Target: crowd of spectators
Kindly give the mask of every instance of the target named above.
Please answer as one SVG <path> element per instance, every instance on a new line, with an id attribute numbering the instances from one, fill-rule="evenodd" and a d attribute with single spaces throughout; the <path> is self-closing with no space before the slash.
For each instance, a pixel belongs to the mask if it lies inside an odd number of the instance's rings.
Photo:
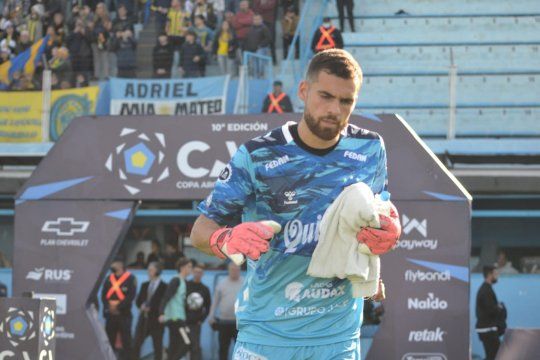
<path id="1" fill-rule="evenodd" d="M 112 76 L 132 78 L 137 77 L 137 43 L 138 31 L 147 26 L 155 26 L 156 42 L 152 52 L 152 77 L 159 78 L 205 76 L 208 64 L 217 65 L 222 74 L 236 75 L 243 50 L 271 56 L 276 63 L 276 24 L 281 21 L 283 54 L 285 58 L 298 23 L 299 0 L 293 0 L 74 0 L 70 1 L 52 0 L 0 0 L 0 64 L 9 61 L 26 50 L 34 43 L 47 36 L 46 50 L 39 60 L 33 77 L 20 72 L 13 73 L 10 83 L 2 85 L 4 90 L 32 90 L 41 88 L 42 72 L 46 67 L 52 71 L 52 89 L 62 89 L 87 86 L 90 81 L 105 80 Z"/>

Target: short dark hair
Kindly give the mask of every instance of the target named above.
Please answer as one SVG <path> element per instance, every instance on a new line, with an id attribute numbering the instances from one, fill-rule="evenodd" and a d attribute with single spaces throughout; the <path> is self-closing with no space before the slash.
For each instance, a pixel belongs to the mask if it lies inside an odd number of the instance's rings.
<path id="1" fill-rule="evenodd" d="M 496 267 L 492 265 L 487 265 L 483 267 L 483 274 L 484 278 L 487 278 L 494 270 L 495 272 Z"/>
<path id="2" fill-rule="evenodd" d="M 361 68 L 358 63 L 349 52 L 341 49 L 329 49 L 320 52 L 314 55 L 309 64 L 306 74 L 306 79 L 309 81 L 315 81 L 322 70 L 329 74 L 345 79 L 355 79 L 358 83 L 358 90 L 362 83 L 363 76 Z"/>
<path id="3" fill-rule="evenodd" d="M 163 265 L 158 261 L 153 261 L 149 263 L 147 267 L 154 267 L 156 270 L 158 275 L 161 275 L 163 269 Z"/>
<path id="4" fill-rule="evenodd" d="M 176 269 L 179 271 L 185 266 L 190 263 L 191 263 L 191 260 L 189 258 L 185 257 L 181 257 L 176 263 Z"/>
<path id="5" fill-rule="evenodd" d="M 203 270 L 205 270 L 206 267 L 204 263 L 200 262 L 194 262 L 193 267 L 195 268 L 199 268 Z"/>

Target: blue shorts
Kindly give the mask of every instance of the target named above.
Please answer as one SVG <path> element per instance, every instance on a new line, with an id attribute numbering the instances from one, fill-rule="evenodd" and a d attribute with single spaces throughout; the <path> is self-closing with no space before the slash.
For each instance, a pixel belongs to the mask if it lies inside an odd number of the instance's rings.
<path id="1" fill-rule="evenodd" d="M 237 342 L 233 354 L 233 360 L 287 360 L 291 359 L 298 360 L 361 360 L 360 349 L 360 340 L 356 339 L 343 342 L 339 342 L 332 345 L 287 347 L 261 345 L 242 342 Z"/>

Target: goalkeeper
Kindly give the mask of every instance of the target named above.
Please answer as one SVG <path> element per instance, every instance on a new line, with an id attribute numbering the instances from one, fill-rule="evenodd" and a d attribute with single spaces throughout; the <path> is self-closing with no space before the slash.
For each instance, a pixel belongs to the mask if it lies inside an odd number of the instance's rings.
<path id="1" fill-rule="evenodd" d="M 203 251 L 223 259 L 227 257 L 238 263 L 244 256 L 249 259 L 246 279 L 237 299 L 237 324 L 239 332 L 233 359 L 360 359 L 359 337 L 363 300 L 352 298 L 350 280 L 313 278 L 305 274 L 318 240 L 318 227 L 324 212 L 346 186 L 363 181 L 376 194 L 386 190 L 387 181 L 386 154 L 382 138 L 377 134 L 349 124 L 348 120 L 355 107 L 362 80 L 362 72 L 356 60 L 346 51 L 333 49 L 317 53 L 309 64 L 305 80 L 299 84 L 298 94 L 306 107 L 299 123 L 291 122 L 242 145 L 221 174 L 212 193 L 198 206 L 202 214 L 197 220 L 191 235 L 194 245 Z M 389 217 L 381 216 L 381 229 L 363 228 L 357 235 L 358 241 L 367 245 L 373 254 L 384 254 L 393 248 L 401 232 L 397 211 L 394 206 Z"/>

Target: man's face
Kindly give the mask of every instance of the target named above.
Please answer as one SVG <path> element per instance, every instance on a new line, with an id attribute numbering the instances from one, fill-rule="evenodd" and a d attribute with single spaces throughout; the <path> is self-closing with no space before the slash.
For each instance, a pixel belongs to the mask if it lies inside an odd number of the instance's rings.
<path id="1" fill-rule="evenodd" d="M 195 41 L 195 37 L 193 35 L 189 34 L 186 37 L 186 41 L 191 44 L 193 44 Z"/>
<path id="2" fill-rule="evenodd" d="M 499 275 L 498 271 L 496 268 L 492 273 L 491 275 L 492 279 L 491 283 L 493 284 L 497 283 Z"/>
<path id="3" fill-rule="evenodd" d="M 118 8 L 118 13 L 121 18 L 124 18 L 127 14 L 127 9 L 123 6 L 122 6 Z"/>
<path id="4" fill-rule="evenodd" d="M 191 274 L 192 270 L 192 265 L 190 261 L 189 263 L 188 263 L 180 269 L 180 273 L 185 277 Z"/>
<path id="5" fill-rule="evenodd" d="M 153 278 L 157 276 L 158 271 L 156 267 L 152 265 L 150 265 L 147 270 L 149 277 Z"/>
<path id="6" fill-rule="evenodd" d="M 193 277 L 196 281 L 200 281 L 202 279 L 204 272 L 200 267 L 194 267 L 193 270 Z"/>
<path id="7" fill-rule="evenodd" d="M 240 11 L 244 11 L 244 12 L 248 10 L 249 8 L 249 2 L 247 1 L 241 1 L 239 5 L 239 7 Z"/>
<path id="8" fill-rule="evenodd" d="M 263 21 L 261 16 L 259 15 L 255 16 L 254 15 L 253 21 L 254 25 L 258 26 L 262 25 Z"/>
<path id="9" fill-rule="evenodd" d="M 505 253 L 499 253 L 497 262 L 499 267 L 501 267 L 505 266 L 507 262 L 506 255 Z"/>
<path id="10" fill-rule="evenodd" d="M 165 45 L 167 44 L 167 40 L 168 40 L 167 36 L 162 36 L 164 35 L 160 36 L 159 37 L 159 43 L 164 46 Z M 153 245 L 152 246 L 153 251 L 157 251 L 156 248 L 158 247 Z"/>
<path id="11" fill-rule="evenodd" d="M 357 96 L 357 92 L 356 84 L 354 79 L 345 79 L 329 74 L 322 70 L 314 81 L 302 81 L 299 88 L 299 98 L 305 102 L 304 120 L 312 133 L 319 138 L 326 141 L 334 139 L 339 135 L 340 131 L 346 127 L 350 116 L 355 107 Z"/>
<path id="12" fill-rule="evenodd" d="M 282 88 L 281 85 L 274 85 L 273 88 L 273 92 L 277 94 L 282 92 Z"/>

